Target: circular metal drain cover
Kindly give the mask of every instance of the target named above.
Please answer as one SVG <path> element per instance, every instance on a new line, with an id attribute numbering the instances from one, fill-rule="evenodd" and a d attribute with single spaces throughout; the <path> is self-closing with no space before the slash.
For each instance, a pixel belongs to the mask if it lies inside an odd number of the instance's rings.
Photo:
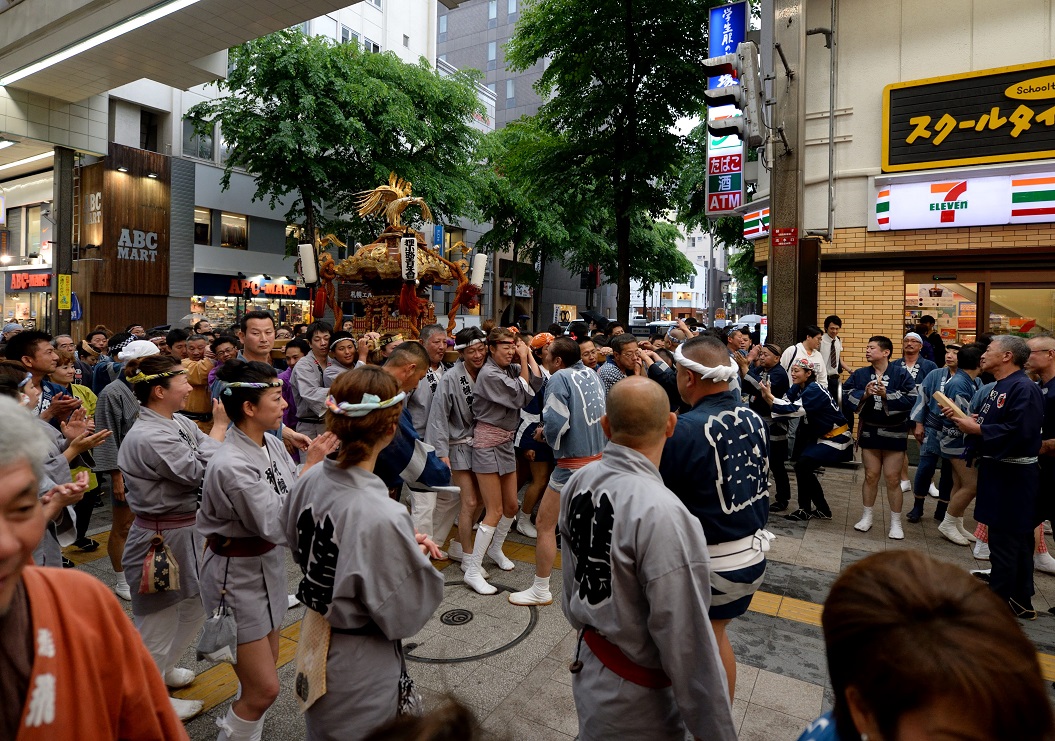
<path id="1" fill-rule="evenodd" d="M 447 625 L 458 626 L 463 625 L 473 620 L 473 613 L 466 609 L 454 609 L 443 613 L 440 617 L 440 621 Z"/>

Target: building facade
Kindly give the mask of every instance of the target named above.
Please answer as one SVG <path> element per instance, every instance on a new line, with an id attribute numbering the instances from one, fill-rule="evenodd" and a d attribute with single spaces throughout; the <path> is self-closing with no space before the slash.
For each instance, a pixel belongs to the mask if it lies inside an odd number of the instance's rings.
<path id="1" fill-rule="evenodd" d="M 1055 5 L 1048 0 L 1014 4 L 936 0 L 894 0 L 882 3 L 838 2 L 835 45 L 834 233 L 821 247 L 817 318 L 840 314 L 850 365 L 863 364 L 863 346 L 872 333 L 898 339 L 924 315 L 932 315 L 944 340 L 969 341 L 983 333 L 1013 332 L 1024 335 L 1055 329 L 1055 145 L 1055 95 L 1041 85 L 1055 58 Z M 825 231 L 828 218 L 828 175 L 829 53 L 818 36 L 806 44 L 806 147 L 804 231 Z M 807 3 L 807 26 L 827 26 L 831 4 L 819 1 Z M 768 238 L 756 240 L 756 259 L 763 267 L 769 255 Z"/>

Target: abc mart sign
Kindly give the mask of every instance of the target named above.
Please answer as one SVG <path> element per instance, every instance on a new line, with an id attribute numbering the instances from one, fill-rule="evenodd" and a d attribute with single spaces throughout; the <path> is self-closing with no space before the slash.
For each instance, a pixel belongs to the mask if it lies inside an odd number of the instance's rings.
<path id="1" fill-rule="evenodd" d="M 876 186 L 875 225 L 880 230 L 920 229 L 1055 222 L 1055 171 L 1012 175 L 960 178 L 948 175 L 938 180 Z"/>

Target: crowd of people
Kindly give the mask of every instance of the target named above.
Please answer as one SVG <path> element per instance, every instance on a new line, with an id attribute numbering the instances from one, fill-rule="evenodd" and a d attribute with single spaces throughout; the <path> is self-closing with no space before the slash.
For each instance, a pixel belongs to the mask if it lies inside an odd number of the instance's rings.
<path id="1" fill-rule="evenodd" d="M 870 337 L 859 369 L 843 355 L 838 316 L 805 328 L 802 341 L 785 349 L 737 327 L 707 331 L 690 320 L 649 338 L 636 336 L 617 323 L 555 325 L 533 335 L 514 327 L 466 326 L 450 338 L 440 324 L 423 327 L 416 339 L 338 329 L 324 321 L 280 328 L 268 312 L 250 311 L 233 327 L 95 329 L 81 340 L 5 325 L 0 370 L 0 489 L 6 529 L 21 527 L 20 546 L 0 580 L 0 626 L 12 673 L 0 737 L 39 738 L 81 703 L 78 677 L 52 690 L 49 713 L 43 687 L 37 594 L 54 593 L 52 612 L 78 611 L 78 620 L 115 621 L 119 604 L 72 571 L 68 588 L 90 594 L 87 612 L 70 602 L 59 570 L 21 567 L 30 552 L 37 567 L 72 566 L 60 548 L 99 549 L 88 533 L 92 510 L 109 502 L 114 519 L 107 546 L 119 598 L 129 601 L 138 639 L 123 627 L 125 681 L 145 687 L 136 701 L 151 717 L 129 719 L 116 699 L 110 729 L 157 723 L 164 738 L 203 706 L 164 693 L 193 684 L 195 672 L 178 664 L 189 649 L 233 662 L 240 693 L 219 722 L 219 739 L 261 739 L 265 715 L 278 697 L 278 634 L 287 610 L 299 603 L 307 608 L 298 646 L 296 690 L 310 739 L 367 738 L 413 711 L 417 699 L 400 643 L 423 628 L 443 599 L 444 580 L 432 562 L 458 561 L 465 587 L 482 596 L 499 595 L 492 574 L 516 568 L 503 547 L 512 529 L 535 541 L 535 575 L 528 588 L 498 596 L 514 605 L 544 607 L 554 601 L 550 580 L 559 547 L 563 558 L 562 609 L 580 637 L 571 671 L 581 738 L 736 738 L 731 710 L 737 670 L 728 625 L 744 613 L 766 576 L 770 514 L 791 510 L 790 462 L 799 499 L 789 522 L 833 519 L 819 475 L 860 453 L 865 473 L 858 531 L 871 530 L 881 481 L 886 483 L 890 539 L 904 539 L 903 497 L 915 494 L 905 523 L 919 523 L 929 495 L 938 494 L 939 532 L 993 567 L 960 580 L 926 559 L 857 565 L 840 578 L 824 616 L 836 710 L 809 729 L 810 738 L 896 738 L 889 725 L 951 700 L 943 688 L 890 711 L 879 669 L 865 678 L 846 646 L 879 665 L 884 643 L 853 641 L 851 595 L 882 603 L 879 584 L 915 569 L 942 572 L 942 595 L 917 594 L 918 610 L 886 603 L 888 623 L 920 621 L 925 608 L 943 600 L 986 612 L 1033 618 L 1033 568 L 1055 572 L 1041 523 L 1055 514 L 1055 337 L 983 337 L 971 345 L 943 345 L 935 362 L 933 335 L 925 324 L 904 336 L 900 359 L 887 336 Z M 1039 669 L 1024 637 L 1003 655 L 1030 693 L 1040 684 Z M 979 659 L 960 680 L 970 698 L 998 662 Z M 984 738 L 1050 738 L 1050 711 L 1020 735 L 984 734 Z M 286 594 L 286 552 L 303 572 L 295 593 Z M 921 445 L 914 483 L 908 480 L 908 437 Z M 1006 712 L 989 705 L 984 723 L 1011 725 Z M 103 651 L 67 636 L 69 654 Z M 974 533 L 962 524 L 966 508 L 976 499 Z M 933 607 L 955 624 L 951 608 Z"/>

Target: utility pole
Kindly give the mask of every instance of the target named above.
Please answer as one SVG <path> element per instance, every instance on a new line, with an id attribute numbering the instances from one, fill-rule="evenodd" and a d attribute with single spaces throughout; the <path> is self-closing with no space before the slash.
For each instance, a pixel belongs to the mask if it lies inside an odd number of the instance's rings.
<path id="1" fill-rule="evenodd" d="M 804 325 L 816 322 L 819 240 L 803 239 L 805 76 L 806 21 L 804 0 L 773 0 L 773 76 L 772 89 L 775 102 L 770 115 L 771 186 L 770 225 L 770 246 L 768 262 L 768 334 L 774 341 L 784 346 L 798 341 Z"/>

